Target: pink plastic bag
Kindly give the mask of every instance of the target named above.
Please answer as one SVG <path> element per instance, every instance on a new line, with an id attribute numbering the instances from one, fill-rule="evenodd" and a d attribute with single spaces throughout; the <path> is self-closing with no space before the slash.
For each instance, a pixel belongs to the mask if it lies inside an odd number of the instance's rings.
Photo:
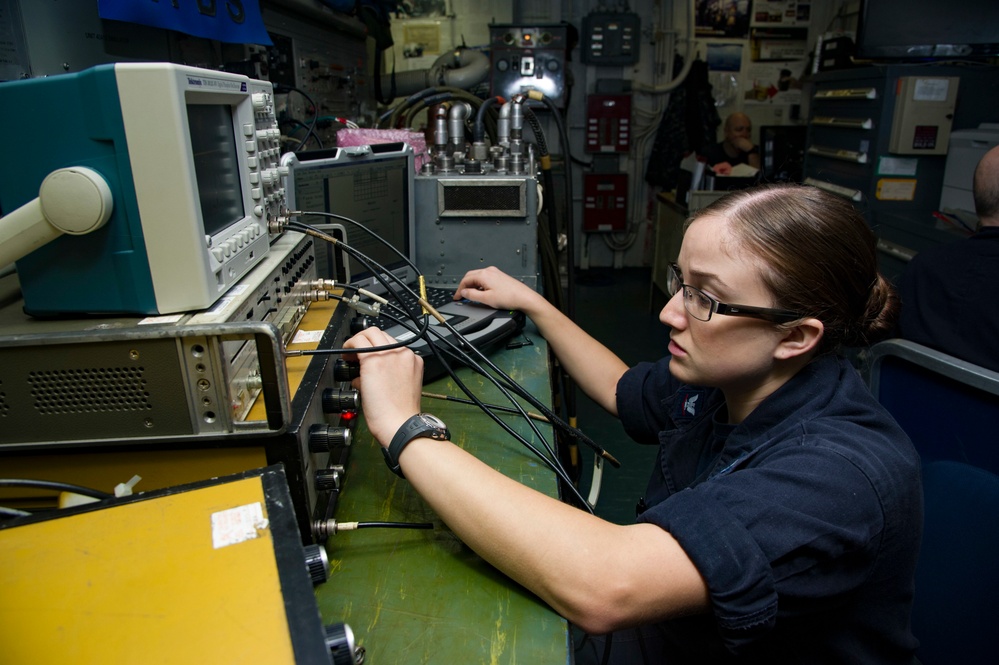
<path id="1" fill-rule="evenodd" d="M 415 155 L 415 166 L 418 172 L 427 158 L 427 149 L 425 137 L 421 132 L 402 129 L 378 129 L 360 128 L 356 129 L 344 128 L 337 131 L 337 142 L 339 147 L 379 144 L 398 142 L 404 142 L 413 148 Z"/>

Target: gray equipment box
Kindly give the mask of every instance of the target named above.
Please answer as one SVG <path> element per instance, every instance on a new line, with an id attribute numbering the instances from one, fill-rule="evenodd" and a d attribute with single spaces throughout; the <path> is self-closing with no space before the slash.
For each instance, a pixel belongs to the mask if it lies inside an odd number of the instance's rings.
<path id="1" fill-rule="evenodd" d="M 501 173 L 465 174 L 452 172 L 438 175 L 417 175 L 415 179 L 416 207 L 416 237 L 417 267 L 425 276 L 428 285 L 454 289 L 468 270 L 494 266 L 540 291 L 538 248 L 538 181 L 534 175 Z"/>

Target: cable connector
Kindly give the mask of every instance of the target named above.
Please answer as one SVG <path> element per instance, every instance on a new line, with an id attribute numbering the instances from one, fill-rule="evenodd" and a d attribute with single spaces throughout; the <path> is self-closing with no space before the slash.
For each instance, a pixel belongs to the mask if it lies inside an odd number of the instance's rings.
<path id="1" fill-rule="evenodd" d="M 283 233 L 291 218 L 281 215 L 268 221 L 268 232 L 272 235 Z"/>
<path id="2" fill-rule="evenodd" d="M 335 280 L 329 279 L 317 279 L 306 282 L 306 288 L 325 291 L 332 291 L 339 288 Z"/>
<path id="3" fill-rule="evenodd" d="M 368 303 L 362 302 L 356 295 L 348 300 L 343 301 L 352 309 L 356 312 L 366 315 L 376 317 L 380 316 L 381 304 L 379 303 Z"/>
<path id="4" fill-rule="evenodd" d="M 308 289 L 303 294 L 304 299 L 310 302 L 322 302 L 330 300 L 330 294 L 328 291 L 315 289 Z"/>

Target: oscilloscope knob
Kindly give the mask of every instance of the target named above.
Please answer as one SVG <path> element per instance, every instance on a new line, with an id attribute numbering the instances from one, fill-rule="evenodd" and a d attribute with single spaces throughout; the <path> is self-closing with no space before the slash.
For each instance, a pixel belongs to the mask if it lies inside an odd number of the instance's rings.
<path id="1" fill-rule="evenodd" d="M 329 576 L 330 567 L 327 553 L 324 546 L 317 544 L 313 544 L 304 546 L 305 556 L 305 562 L 314 586 L 328 581 Z"/>
<path id="2" fill-rule="evenodd" d="M 341 465 L 328 468 L 315 470 L 315 487 L 317 491 L 339 491 L 343 468 Z"/>
<path id="3" fill-rule="evenodd" d="M 322 392 L 322 411 L 326 414 L 334 414 L 341 413 L 345 411 L 355 411 L 359 409 L 360 405 L 360 399 L 359 392 L 355 389 L 350 389 L 328 388 Z"/>
<path id="4" fill-rule="evenodd" d="M 309 438 L 308 445 L 310 452 L 317 453 L 329 452 L 336 446 L 350 446 L 352 442 L 352 434 L 349 428 L 318 424 L 312 426 L 309 431 Z"/>
<path id="5" fill-rule="evenodd" d="M 251 102 L 254 109 L 259 111 L 265 109 L 269 100 L 269 96 L 265 93 L 258 93 L 260 92 L 251 94 Z"/>
<path id="6" fill-rule="evenodd" d="M 325 626 L 325 644 L 331 653 L 333 665 L 358 665 L 358 661 L 355 656 L 355 639 L 351 629 L 346 623 L 338 623 Z"/>
<path id="7" fill-rule="evenodd" d="M 347 382 L 352 380 L 360 375 L 360 367 L 359 363 L 346 361 L 341 358 L 335 361 L 333 371 L 334 380 L 342 382 Z"/>

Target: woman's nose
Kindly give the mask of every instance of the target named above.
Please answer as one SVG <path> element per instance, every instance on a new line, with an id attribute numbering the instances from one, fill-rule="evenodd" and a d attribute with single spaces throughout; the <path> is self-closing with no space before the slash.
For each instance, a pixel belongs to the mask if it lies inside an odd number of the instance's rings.
<path id="1" fill-rule="evenodd" d="M 682 327 L 686 320 L 686 314 L 683 303 L 683 290 L 679 289 L 667 302 L 661 311 L 658 319 L 665 325 L 672 328 Z"/>

